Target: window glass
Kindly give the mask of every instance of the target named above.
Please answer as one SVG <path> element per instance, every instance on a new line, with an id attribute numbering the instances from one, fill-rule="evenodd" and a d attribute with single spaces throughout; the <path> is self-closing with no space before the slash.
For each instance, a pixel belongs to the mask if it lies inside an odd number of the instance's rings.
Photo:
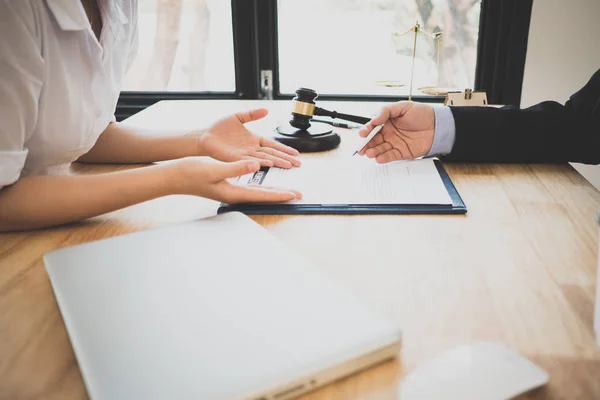
<path id="1" fill-rule="evenodd" d="M 123 90 L 130 91 L 204 91 L 235 92 L 235 84 L 231 2 L 220 0 L 139 0 L 139 48 L 137 56 L 126 76 Z"/>
<path id="2" fill-rule="evenodd" d="M 480 8 L 480 0 L 278 0 L 278 39 L 280 92 L 292 94 L 298 87 L 309 87 L 321 94 L 408 95 L 412 76 L 413 95 L 430 94 L 438 88 L 453 87 L 460 90 L 473 87 L 475 70 Z M 416 36 L 416 47 L 414 31 L 417 20 L 420 27 Z M 414 63 L 413 69 L 413 52 L 416 48 Z"/>

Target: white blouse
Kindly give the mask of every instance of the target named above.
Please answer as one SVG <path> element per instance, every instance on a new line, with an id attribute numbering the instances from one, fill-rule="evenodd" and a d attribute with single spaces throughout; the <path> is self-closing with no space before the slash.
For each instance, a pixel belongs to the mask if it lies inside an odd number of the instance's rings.
<path id="1" fill-rule="evenodd" d="M 114 118 L 114 113 L 124 75 L 132 60 L 137 46 L 137 0 L 98 0 L 103 25 L 99 42 L 92 30 L 80 0 L 0 0 L 0 188 L 13 183 L 24 175 L 60 173 L 75 160 L 90 150 L 100 135 Z"/>

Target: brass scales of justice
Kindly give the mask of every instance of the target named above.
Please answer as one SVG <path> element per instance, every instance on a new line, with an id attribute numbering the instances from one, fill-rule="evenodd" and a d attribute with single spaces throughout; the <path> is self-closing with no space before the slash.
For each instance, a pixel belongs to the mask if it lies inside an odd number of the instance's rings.
<path id="1" fill-rule="evenodd" d="M 425 94 L 432 95 L 442 95 L 446 96 L 445 105 L 487 105 L 487 98 L 485 92 L 474 92 L 470 89 L 467 89 L 463 92 L 453 86 L 451 75 L 450 78 L 450 87 L 444 87 L 437 85 L 419 87 L 419 91 Z M 413 26 L 403 33 L 392 32 L 392 37 L 396 39 L 413 34 L 412 60 L 408 100 L 412 101 L 415 64 L 417 52 L 417 39 L 419 34 L 423 34 L 432 40 L 436 41 L 434 57 L 436 58 L 438 70 L 438 84 L 440 77 L 439 69 L 440 67 L 440 59 L 442 55 L 442 47 L 443 31 L 430 33 L 422 29 L 418 19 Z M 377 85 L 389 87 L 401 87 L 406 85 L 396 81 L 377 81 Z"/>
<path id="2" fill-rule="evenodd" d="M 443 36 L 443 32 L 441 31 L 433 33 L 430 33 L 422 29 L 418 19 L 413 26 L 403 33 L 393 32 L 391 36 L 395 39 L 404 37 L 413 34 L 412 59 L 409 88 L 408 101 L 412 101 L 415 64 L 417 52 L 417 41 L 419 34 L 423 34 L 436 42 L 435 55 L 434 55 L 437 61 L 438 71 L 440 65 L 441 47 Z M 442 87 L 437 85 L 428 86 L 420 87 L 419 90 L 423 93 L 431 95 L 447 95 L 448 93 L 458 91 L 453 87 Z M 390 87 L 401 87 L 406 85 L 396 81 L 377 81 L 376 83 L 381 86 Z M 438 83 L 439 81 L 439 71 L 438 73 Z"/>

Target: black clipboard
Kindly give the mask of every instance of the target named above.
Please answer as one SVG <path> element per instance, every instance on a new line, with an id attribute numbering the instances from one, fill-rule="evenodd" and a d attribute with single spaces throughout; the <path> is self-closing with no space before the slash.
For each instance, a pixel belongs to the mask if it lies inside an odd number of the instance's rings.
<path id="1" fill-rule="evenodd" d="M 452 201 L 452 205 L 412 204 L 365 204 L 349 205 L 328 204 L 322 205 L 314 204 L 260 203 L 250 203 L 230 204 L 222 203 L 218 209 L 217 214 L 235 211 L 241 212 L 248 215 L 282 215 L 286 214 L 293 215 L 304 214 L 308 215 L 317 214 L 466 214 L 467 208 L 443 166 L 439 160 L 433 160 L 439 174 Z"/>

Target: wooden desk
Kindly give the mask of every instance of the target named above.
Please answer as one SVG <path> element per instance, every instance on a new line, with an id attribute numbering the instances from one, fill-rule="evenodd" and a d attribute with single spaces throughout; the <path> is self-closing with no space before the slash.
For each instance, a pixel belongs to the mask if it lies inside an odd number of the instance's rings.
<path id="1" fill-rule="evenodd" d="M 445 165 L 469 209 L 467 216 L 257 216 L 252 218 L 295 250 L 305 254 L 324 271 L 405 329 L 403 349 L 397 361 L 389 362 L 312 393 L 303 399 L 394 399 L 397 385 L 403 376 L 428 359 L 453 346 L 477 340 L 499 341 L 537 362 L 550 373 L 550 385 L 529 395 L 529 399 L 600 399 L 600 350 L 595 346 L 592 324 L 596 270 L 597 242 L 596 212 L 600 207 L 600 194 L 569 165 Z M 188 196 L 169 196 L 69 226 L 26 233 L 0 234 L 0 399 L 86 399 L 86 391 L 42 261 L 43 254 L 53 249 L 215 214 L 216 203 Z M 290 102 L 199 101 L 201 102 L 162 102 L 131 118 L 127 123 L 154 128 L 204 126 L 213 119 L 237 110 L 262 105 L 272 110 L 265 124 L 254 123 L 253 129 L 268 131 L 279 121 L 289 119 Z M 379 106 L 372 103 L 337 105 L 337 110 L 368 115 Z M 328 157 L 353 146 L 354 134 L 340 129 L 343 139 L 342 148 L 331 152 Z M 78 166 L 79 173 L 96 173 L 125 167 Z M 335 109 L 335 104 L 321 104 Z"/>

